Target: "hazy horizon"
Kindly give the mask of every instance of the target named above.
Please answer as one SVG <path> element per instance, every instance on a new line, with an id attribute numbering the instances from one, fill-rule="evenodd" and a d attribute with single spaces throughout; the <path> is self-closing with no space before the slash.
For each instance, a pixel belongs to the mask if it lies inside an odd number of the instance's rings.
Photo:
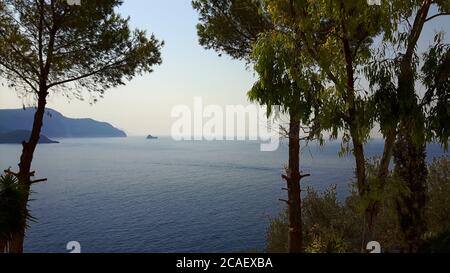
<path id="1" fill-rule="evenodd" d="M 85 101 L 69 100 L 60 94 L 50 93 L 47 106 L 70 118 L 89 118 L 110 123 L 114 126 L 124 131 L 130 136 L 142 136 L 150 134 L 165 136 L 170 136 L 171 127 L 175 119 L 171 117 L 171 111 L 174 106 L 181 104 L 192 106 L 195 97 L 202 97 L 205 104 L 213 104 L 221 106 L 230 105 L 249 105 L 246 94 L 255 81 L 254 73 L 244 62 L 233 60 L 225 54 L 220 58 L 214 50 L 206 50 L 199 45 L 196 30 L 198 16 L 191 6 L 191 1 L 178 0 L 174 1 L 125 0 L 119 11 L 122 16 L 130 16 L 131 26 L 148 31 L 148 35 L 153 34 L 160 40 L 164 40 L 165 45 L 162 51 L 163 64 L 154 68 L 153 73 L 140 76 L 120 87 L 108 90 L 103 98 L 93 105 L 89 104 L 88 97 Z M 14 90 L 8 88 L 4 85 L 0 85 L 0 109 L 14 109 L 21 108 L 24 102 L 27 106 L 33 106 L 31 98 L 23 100 L 17 96 Z M 435 30 L 445 30 L 450 33 L 450 18 L 442 17 L 427 25 L 420 42 L 420 49 L 427 48 L 434 36 Z M 374 137 L 380 136 L 375 130 Z"/>

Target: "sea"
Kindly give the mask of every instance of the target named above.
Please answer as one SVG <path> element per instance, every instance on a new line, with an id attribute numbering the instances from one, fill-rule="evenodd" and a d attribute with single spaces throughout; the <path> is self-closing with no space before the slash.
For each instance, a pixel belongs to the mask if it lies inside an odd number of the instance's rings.
<path id="1" fill-rule="evenodd" d="M 283 210 L 283 203 L 278 200 L 287 197 L 282 188 L 287 186 L 281 177 L 288 158 L 288 149 L 285 142 L 275 152 L 261 152 L 259 142 L 249 141 L 175 141 L 170 138 L 148 140 L 144 137 L 72 139 L 61 139 L 59 144 L 38 145 L 33 165 L 37 178 L 47 178 L 48 182 L 34 185 L 29 208 L 35 220 L 29 224 L 24 251 L 32 253 L 66 253 L 68 242 L 79 242 L 83 253 L 162 253 L 185 252 L 191 253 L 218 252 L 241 252 L 250 249 L 264 249 L 268 223 Z M 310 187 L 320 191 L 334 185 L 341 200 L 351 191 L 351 184 L 354 179 L 354 161 L 352 156 L 338 156 L 341 147 L 339 142 L 332 142 L 321 146 L 315 143 L 310 143 L 302 149 L 301 169 L 312 176 L 302 182 L 303 189 Z M 21 150 L 20 145 L 0 145 L 0 168 L 16 167 Z M 382 142 L 374 140 L 367 145 L 366 152 L 370 158 L 381 154 L 383 147 Z M 428 147 L 428 161 L 445 154 L 441 146 L 433 144 Z"/>

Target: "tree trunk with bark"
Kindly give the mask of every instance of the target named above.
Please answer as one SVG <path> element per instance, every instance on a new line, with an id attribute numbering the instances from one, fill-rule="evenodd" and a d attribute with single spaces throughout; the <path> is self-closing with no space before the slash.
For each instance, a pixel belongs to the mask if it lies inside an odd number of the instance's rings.
<path id="1" fill-rule="evenodd" d="M 407 188 L 409 192 L 405 194 L 400 194 L 397 201 L 397 209 L 401 227 L 404 236 L 409 246 L 408 252 L 416 252 L 420 246 L 422 241 L 422 237 L 426 231 L 426 226 L 424 212 L 425 208 L 427 187 L 426 182 L 427 177 L 425 133 L 423 127 L 424 119 L 421 108 L 417 100 L 415 89 L 415 77 L 413 56 L 429 12 L 432 2 L 431 0 L 424 0 L 421 7 L 418 11 L 408 40 L 407 49 L 405 54 L 402 58 L 400 64 L 400 71 L 398 81 L 398 94 L 400 102 L 400 115 L 399 132 L 394 150 L 395 172 Z"/>
<path id="2" fill-rule="evenodd" d="M 24 210 L 27 209 L 30 192 L 32 182 L 31 178 L 35 175 L 31 170 L 31 166 L 35 150 L 39 142 L 45 112 L 46 100 L 48 93 L 47 89 L 44 85 L 42 85 L 38 94 L 38 103 L 34 118 L 32 131 L 28 141 L 22 143 L 22 153 L 20 158 L 18 178 L 20 183 L 24 190 L 26 195 L 21 206 Z M 23 253 L 24 247 L 25 232 L 27 226 L 26 219 L 23 219 L 20 230 L 12 236 L 12 240 L 9 246 L 9 252 L 14 253 Z"/>
<path id="3" fill-rule="evenodd" d="M 414 253 L 419 250 L 423 242 L 423 237 L 427 229 L 425 212 L 426 208 L 427 192 L 427 179 L 428 173 L 426 163 L 426 145 L 417 145 L 411 138 L 411 136 L 407 129 L 408 124 L 406 123 L 398 138 L 394 152 L 394 159 L 396 164 L 395 173 L 400 179 L 403 186 L 409 190 L 406 192 L 401 192 L 396 199 L 396 206 L 401 229 L 404 239 L 408 246 L 406 252 Z"/>
<path id="4" fill-rule="evenodd" d="M 289 127 L 289 163 L 286 175 L 283 176 L 287 183 L 288 198 L 287 202 L 288 208 L 288 220 L 289 224 L 288 241 L 288 253 L 299 253 L 303 252 L 303 231 L 301 193 L 301 182 L 302 176 L 300 172 L 300 121 L 297 119 L 295 114 L 291 113 L 290 117 L 291 119 Z"/>
<path id="5" fill-rule="evenodd" d="M 429 12 L 432 0 L 424 0 L 421 7 L 418 11 L 414 21 L 413 27 L 408 38 L 406 51 L 402 58 L 398 80 L 398 96 L 400 104 L 403 104 L 403 113 L 412 113 L 417 106 L 415 92 L 413 68 L 413 57 L 416 46 L 421 34 Z M 404 143 L 400 144 L 397 140 L 397 135 L 399 135 L 399 139 L 409 142 L 406 146 L 413 146 L 411 135 L 412 127 L 405 124 L 409 122 L 409 117 L 400 117 L 400 121 L 399 128 L 404 128 L 399 130 L 395 128 L 386 136 L 383 155 L 381 159 L 377 175 L 377 185 L 372 185 L 378 187 L 373 190 L 383 191 L 386 184 L 389 173 L 389 166 L 393 156 L 398 162 L 398 158 L 393 153 L 396 147 L 397 153 L 405 147 Z M 365 232 L 367 237 L 371 236 L 375 219 L 379 212 L 380 204 L 380 200 L 370 200 L 366 212 L 366 216 L 367 226 Z M 422 154 L 419 150 L 423 148 L 419 145 L 416 152 L 410 154 L 410 156 Z M 419 162 L 421 158 L 417 158 L 413 161 Z M 412 173 L 415 171 L 411 169 Z M 403 146 L 403 148 L 398 147 Z"/>
<path id="6" fill-rule="evenodd" d="M 7 246 L 7 242 L 2 240 L 0 240 L 0 254 L 2 254 L 6 252 Z"/>
<path id="7" fill-rule="evenodd" d="M 389 133 L 385 140 L 383 154 L 378 167 L 377 174 L 377 183 L 374 185 L 370 185 L 370 190 L 376 191 L 380 193 L 383 192 L 387 182 L 389 174 L 389 169 L 390 163 L 392 159 L 394 146 L 396 138 L 397 132 L 398 131 L 394 130 Z M 363 243 L 363 247 L 365 248 L 369 240 L 372 240 L 373 234 L 373 230 L 375 223 L 376 218 L 380 210 L 381 204 L 381 200 L 376 200 L 370 199 L 365 212 L 365 219 L 367 222 L 365 226 L 364 235 L 366 239 Z"/>
<path id="8" fill-rule="evenodd" d="M 346 94 L 344 97 L 345 101 L 349 104 L 349 108 L 347 112 L 346 123 L 348 124 L 351 138 L 353 145 L 353 154 L 355 158 L 357 184 L 359 195 L 362 197 L 366 196 L 368 192 L 366 170 L 366 164 L 363 139 L 360 130 L 363 124 L 359 124 L 358 110 L 356 104 L 355 75 L 354 62 L 350 42 L 348 36 L 346 19 L 343 15 L 341 25 L 343 33 L 342 42 L 345 59 L 346 77 L 347 79 L 345 88 Z M 364 216 L 364 222 L 362 234 L 362 252 L 365 252 L 365 248 L 368 241 L 368 235 L 367 231 L 371 230 L 372 228 L 367 218 L 367 213 Z M 344 5 L 342 1 L 340 5 Z"/>

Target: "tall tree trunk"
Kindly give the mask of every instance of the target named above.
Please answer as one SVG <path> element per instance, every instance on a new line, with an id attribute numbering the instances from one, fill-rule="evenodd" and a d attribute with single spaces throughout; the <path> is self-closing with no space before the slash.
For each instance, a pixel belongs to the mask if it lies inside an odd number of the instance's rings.
<path id="1" fill-rule="evenodd" d="M 426 148 L 425 144 L 421 145 L 415 144 L 408 129 L 410 123 L 405 123 L 398 138 L 394 152 L 394 157 L 396 166 L 395 171 L 396 175 L 400 178 L 402 185 L 409 191 L 400 193 L 396 200 L 397 211 L 401 229 L 404 239 L 408 246 L 407 251 L 411 253 L 417 252 L 421 246 L 423 241 L 423 236 L 426 231 L 425 209 L 427 197 L 427 185 L 426 181 L 428 173 L 426 163 Z"/>
<path id="2" fill-rule="evenodd" d="M 426 193 L 427 189 L 426 182 L 427 177 L 426 156 L 426 146 L 423 125 L 424 122 L 422 110 L 418 103 L 415 92 L 415 81 L 413 64 L 411 59 L 405 58 L 401 63 L 399 79 L 399 98 L 402 100 L 400 106 L 400 117 L 399 132 L 394 150 L 395 172 L 400 179 L 404 186 L 408 189 L 408 193 L 401 193 L 397 198 L 397 211 L 403 236 L 408 245 L 407 251 L 412 252 L 416 252 L 421 245 L 422 237 L 426 231 L 426 226 L 424 213 L 426 200 Z"/>
<path id="3" fill-rule="evenodd" d="M 393 151 L 397 134 L 397 130 L 392 130 L 386 137 L 384 144 L 384 149 L 383 154 L 378 167 L 377 174 L 377 183 L 374 185 L 369 185 L 371 191 L 375 191 L 379 193 L 383 192 L 386 185 L 389 174 L 389 168 L 393 155 Z M 376 200 L 370 199 L 365 212 L 365 219 L 366 223 L 364 233 L 365 241 L 363 241 L 363 247 L 365 248 L 369 240 L 372 240 L 373 234 L 373 229 L 375 225 L 375 221 L 378 214 L 380 210 L 382 200 Z"/>
<path id="4" fill-rule="evenodd" d="M 402 113 L 412 113 L 414 108 L 416 108 L 414 78 L 412 66 L 412 60 L 416 46 L 422 32 L 432 1 L 430 0 L 424 0 L 415 18 L 412 30 L 408 39 L 407 48 L 405 53 L 402 58 L 398 82 L 398 97 L 403 108 Z M 401 115 L 399 127 L 404 128 L 399 131 L 395 128 L 386 136 L 383 155 L 381 159 L 377 175 L 377 180 L 376 190 L 382 192 L 386 184 L 389 173 L 389 166 L 393 156 L 395 161 L 400 160 L 393 155 L 394 146 L 398 153 L 401 149 L 405 149 L 405 143 L 402 144 L 396 143 L 397 135 L 400 134 L 399 138 L 409 142 L 406 146 L 413 145 L 411 136 L 407 137 L 408 133 L 410 136 L 413 128 L 405 129 L 411 126 L 405 125 L 409 118 Z M 379 200 L 370 200 L 366 213 L 367 227 L 365 231 L 367 237 L 372 236 L 372 231 L 375 219 L 379 212 L 379 209 L 381 204 Z M 419 144 L 418 150 L 409 155 L 421 155 Z M 416 162 L 420 162 L 420 158 L 416 158 Z M 403 146 L 403 148 L 395 147 L 397 146 Z"/>
<path id="5" fill-rule="evenodd" d="M 407 50 L 400 63 L 400 71 L 398 81 L 398 93 L 400 105 L 400 116 L 399 133 L 394 150 L 395 172 L 407 188 L 409 192 L 405 194 L 400 194 L 397 199 L 397 210 L 402 232 L 409 247 L 408 252 L 417 252 L 422 241 L 422 237 L 426 231 L 426 225 L 424 213 L 426 198 L 427 187 L 426 182 L 427 177 L 426 156 L 426 146 L 423 125 L 424 122 L 422 110 L 418 103 L 415 91 L 415 76 L 413 58 L 416 46 L 421 34 L 432 3 L 432 0 L 423 0 L 422 6 L 418 11 L 408 41 Z"/>
<path id="6" fill-rule="evenodd" d="M 0 254 L 2 254 L 6 252 L 7 242 L 3 240 L 0 240 Z"/>
<path id="7" fill-rule="evenodd" d="M 22 153 L 20 158 L 18 178 L 26 193 L 23 204 L 20 204 L 24 210 L 27 207 L 30 193 L 31 181 L 31 177 L 35 175 L 31 171 L 31 165 L 36 147 L 39 142 L 45 112 L 47 92 L 47 88 L 43 84 L 40 88 L 38 95 L 38 101 L 37 108 L 35 113 L 33 125 L 30 137 L 28 142 L 22 142 Z M 23 219 L 24 221 L 21 228 L 13 237 L 9 247 L 9 252 L 14 253 L 23 253 L 24 247 L 24 242 L 26 227 L 26 219 Z"/>
<path id="8" fill-rule="evenodd" d="M 346 16 L 343 12 L 341 16 L 341 25 L 343 34 L 341 38 L 345 59 L 346 79 L 345 94 L 344 99 L 349 106 L 347 113 L 346 122 L 348 125 L 353 146 L 353 153 L 355 158 L 356 168 L 356 174 L 358 191 L 361 198 L 367 195 L 368 189 L 366 171 L 366 163 L 364 149 L 363 137 L 361 133 L 362 124 L 359 123 L 358 111 L 356 103 L 355 74 L 353 55 L 347 27 Z M 367 218 L 367 213 L 364 216 L 364 223 L 362 233 L 362 246 L 361 251 L 365 253 L 365 248 L 368 241 L 368 231 L 372 229 L 370 222 Z M 344 1 L 340 1 L 341 11 L 344 11 Z"/>
<path id="9" fill-rule="evenodd" d="M 355 158 L 356 168 L 357 183 L 359 196 L 362 197 L 366 196 L 368 192 L 367 184 L 366 167 L 366 163 L 364 151 L 364 144 L 360 141 L 358 136 L 352 136 L 353 146 L 353 153 Z M 368 216 L 366 212 L 364 215 L 364 223 L 362 227 L 362 234 L 361 243 L 362 241 L 361 250 L 362 252 L 366 252 L 366 246 L 369 241 L 369 232 L 372 228 L 371 224 L 368 220 Z"/>
<path id="10" fill-rule="evenodd" d="M 290 114 L 289 143 L 289 164 L 286 176 L 283 176 L 287 183 L 288 199 L 287 203 L 288 205 L 288 219 L 289 223 L 288 242 L 288 253 L 299 253 L 303 252 L 303 225 L 301 211 L 302 211 L 301 196 L 301 188 L 300 184 L 301 180 L 300 165 L 300 121 L 297 119 L 295 114 Z"/>

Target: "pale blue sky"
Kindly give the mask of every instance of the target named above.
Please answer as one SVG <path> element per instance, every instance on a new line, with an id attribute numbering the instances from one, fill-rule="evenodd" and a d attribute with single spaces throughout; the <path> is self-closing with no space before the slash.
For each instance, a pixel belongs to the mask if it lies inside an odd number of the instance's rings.
<path id="1" fill-rule="evenodd" d="M 150 133 L 158 135 L 169 135 L 172 124 L 175 119 L 170 118 L 172 107 L 178 104 L 193 105 L 194 96 L 202 96 L 205 103 L 222 105 L 231 104 L 247 104 L 246 93 L 251 87 L 254 80 L 253 73 L 246 69 L 245 63 L 233 60 L 226 56 L 220 57 L 213 51 L 204 50 L 199 44 L 196 32 L 197 16 L 196 12 L 192 9 L 190 0 L 125 0 L 119 12 L 124 16 L 130 16 L 133 26 L 155 34 L 158 39 L 166 41 L 162 51 L 163 65 L 155 67 L 154 73 L 136 78 L 124 86 L 108 90 L 104 98 L 92 106 L 87 101 L 83 102 L 74 100 L 70 101 L 60 96 L 52 95 L 49 100 L 48 106 L 70 117 L 88 117 L 111 123 L 115 126 L 125 130 L 129 135 L 145 135 Z M 20 108 L 23 104 L 14 91 L 0 85 L 0 108 Z"/>
<path id="2" fill-rule="evenodd" d="M 166 42 L 162 52 L 163 64 L 155 68 L 155 73 L 136 78 L 125 86 L 107 91 L 105 98 L 92 106 L 86 101 L 69 101 L 61 96 L 51 95 L 48 106 L 70 117 L 87 117 L 109 122 L 115 126 L 124 130 L 130 135 L 145 135 L 151 133 L 157 135 L 169 135 L 172 124 L 174 120 L 171 116 L 172 107 L 179 104 L 193 105 L 194 96 L 202 96 L 205 104 L 216 104 L 220 105 L 235 104 L 248 104 L 246 93 L 251 87 L 255 79 L 251 70 L 246 69 L 245 63 L 233 60 L 225 55 L 219 58 L 217 52 L 204 50 L 199 44 L 196 32 L 197 14 L 192 8 L 190 0 L 125 0 L 119 12 L 124 16 L 130 16 L 132 25 L 141 29 L 145 29 L 150 33 L 154 33 L 157 38 Z M 428 46 L 435 33 L 434 29 L 442 29 L 450 33 L 450 19 L 448 15 L 447 18 L 439 19 L 426 27 L 425 34 L 421 40 L 421 47 Z M 18 98 L 12 90 L 0 85 L 0 108 L 21 108 L 22 100 Z"/>

